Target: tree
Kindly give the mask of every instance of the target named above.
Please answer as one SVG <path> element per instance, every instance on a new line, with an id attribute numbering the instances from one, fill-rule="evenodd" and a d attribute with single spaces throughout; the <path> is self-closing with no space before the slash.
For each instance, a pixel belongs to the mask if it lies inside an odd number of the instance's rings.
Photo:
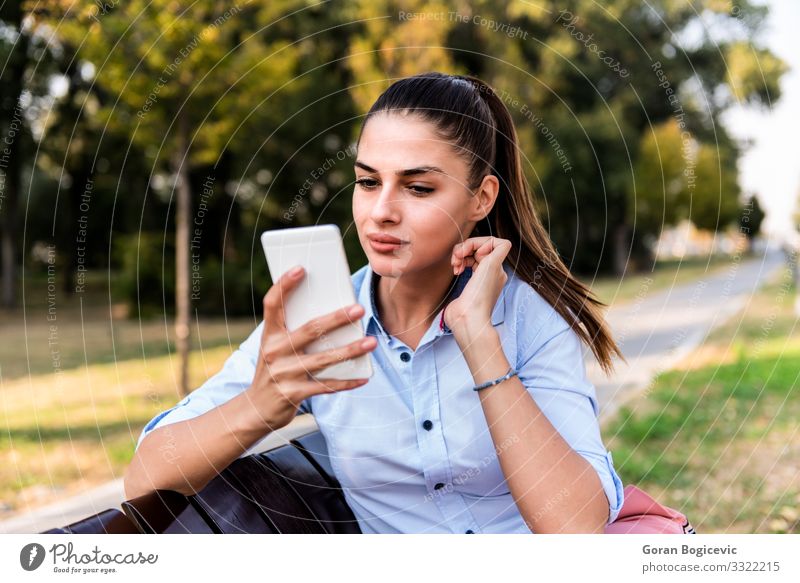
<path id="1" fill-rule="evenodd" d="M 0 261 L 2 265 L 2 305 L 8 309 L 16 305 L 17 269 L 19 257 L 19 245 L 18 212 L 21 187 L 21 177 L 27 152 L 26 147 L 30 141 L 30 129 L 27 124 L 30 111 L 38 106 L 38 102 L 48 91 L 43 81 L 50 66 L 50 56 L 43 37 L 37 34 L 37 26 L 27 18 L 20 0 L 11 0 L 0 4 L 0 148 L 0 226 L 2 230 L 0 241 Z M 41 71 L 44 75 L 33 75 L 34 70 Z"/>
<path id="2" fill-rule="evenodd" d="M 748 199 L 739 217 L 739 223 L 740 231 L 746 235 L 748 244 L 748 251 L 752 249 L 753 242 L 760 232 L 761 226 L 765 217 L 765 214 L 760 204 L 758 197 L 753 194 Z"/>
<path id="3" fill-rule="evenodd" d="M 681 130 L 676 120 L 670 119 L 654 127 L 642 136 L 639 144 L 634 171 L 628 194 L 628 210 L 627 223 L 647 232 L 659 232 L 664 226 L 672 225 L 689 214 L 690 195 L 689 178 L 683 173 L 687 164 L 684 155 L 695 159 L 698 146 L 696 141 L 688 135 L 685 147 L 681 135 Z"/>
<path id="4" fill-rule="evenodd" d="M 734 102 L 767 106 L 779 96 L 779 79 L 786 66 L 757 43 L 765 10 L 748 2 L 661 0 L 644 5 L 630 0 L 525 3 L 481 0 L 455 6 L 424 0 L 378 4 L 360 0 L 331 9 L 299 0 L 234 7 L 221 14 L 209 0 L 202 0 L 185 9 L 165 0 L 102 4 L 54 0 L 53 24 L 70 44 L 81 47 L 78 58 L 96 68 L 96 85 L 112 98 L 98 112 L 97 122 L 118 136 L 130 136 L 141 150 L 151 152 L 155 175 L 167 168 L 170 202 L 176 198 L 177 275 L 183 291 L 175 292 L 180 322 L 185 322 L 186 241 L 186 209 L 197 208 L 197 194 L 210 174 L 215 190 L 231 193 L 231 205 L 214 198 L 214 215 L 233 217 L 222 244 L 225 257 L 254 255 L 254 233 L 266 223 L 311 223 L 323 214 L 336 223 L 350 220 L 347 193 L 349 155 L 341 158 L 371 102 L 395 78 L 431 69 L 480 75 L 498 90 L 517 122 L 526 172 L 536 194 L 535 202 L 565 263 L 578 272 L 622 271 L 636 259 L 640 264 L 653 259 L 646 242 L 668 223 L 687 217 L 715 229 L 737 217 L 735 165 L 740 151 L 719 122 L 721 113 Z M 351 254 L 363 255 L 357 242 L 344 237 Z M 336 160 L 332 167 L 317 171 L 327 155 Z"/>
<path id="5" fill-rule="evenodd" d="M 695 177 L 695 186 L 690 200 L 691 204 L 687 216 L 698 228 L 714 231 L 719 231 L 736 222 L 741 213 L 740 192 L 737 177 L 736 156 L 724 145 L 701 144 L 698 148 L 696 164 L 693 169 Z"/>
<path id="6" fill-rule="evenodd" d="M 722 230 L 740 216 L 739 189 L 736 176 L 735 153 L 721 144 L 716 147 L 698 142 L 691 132 L 682 130 L 675 119 L 669 119 L 643 135 L 639 148 L 628 200 L 628 223 L 645 232 L 658 233 L 664 226 L 672 226 L 684 219 L 689 219 L 699 228 L 717 231 Z"/>
<path id="7" fill-rule="evenodd" d="M 697 144 L 697 160 L 685 156 L 681 171 L 698 162 L 699 182 L 691 205 L 680 206 L 682 217 L 666 207 L 677 193 L 663 192 L 660 178 L 655 184 L 636 182 L 636 196 L 645 195 L 641 206 L 664 210 L 666 218 L 688 218 L 689 208 L 705 224 L 717 225 L 735 219 L 737 188 L 720 191 L 733 183 L 738 150 L 720 122 L 722 112 L 735 103 L 768 107 L 780 97 L 779 81 L 787 66 L 759 44 L 766 8 L 746 2 L 662 0 L 645 4 L 632 0 L 598 3 L 593 0 L 523 2 L 479 0 L 455 9 L 418 1 L 406 10 L 424 15 L 410 24 L 423 33 L 422 42 L 409 42 L 406 23 L 398 22 L 397 11 L 382 10 L 381 33 L 364 45 L 383 50 L 373 58 L 391 64 L 415 58 L 428 39 L 448 39 L 439 67 L 451 72 L 467 71 L 484 78 L 517 105 L 510 108 L 520 130 L 527 175 L 535 190 L 550 235 L 568 265 L 582 272 L 614 271 L 622 274 L 632 257 L 643 263 L 653 257 L 645 241 L 658 234 L 661 225 L 651 220 L 634 223 L 633 181 L 644 165 L 639 161 L 645 136 L 671 120 Z M 366 82 L 374 81 L 375 73 L 358 69 L 353 74 Z M 375 15 L 377 8 L 364 8 L 359 16 Z M 664 169 L 664 175 L 675 175 L 676 167 Z M 715 161 L 721 163 L 713 177 L 711 169 Z M 429 17 L 438 12 L 445 14 L 443 20 Z M 712 155 L 703 144 L 719 152 Z M 717 217 L 708 218 L 716 206 Z"/>
<path id="8" fill-rule="evenodd" d="M 188 395 L 188 364 L 192 275 L 191 241 L 203 234 L 193 227 L 193 192 L 190 178 L 194 167 L 216 164 L 238 132 L 257 123 L 261 128 L 279 125 L 285 113 L 268 98 L 290 82 L 296 73 L 298 48 L 281 39 L 274 41 L 255 31 L 295 3 L 282 1 L 261 5 L 231 6 L 210 0 L 200 0 L 187 7 L 170 0 L 132 0 L 124 3 L 102 4 L 86 1 L 59 4 L 49 15 L 65 39 L 78 48 L 80 58 L 96 65 L 95 82 L 118 100 L 98 110 L 98 115 L 111 130 L 124 135 L 151 152 L 154 168 L 167 167 L 172 175 L 175 206 L 176 304 L 175 333 L 180 365 L 179 384 L 181 392 Z"/>

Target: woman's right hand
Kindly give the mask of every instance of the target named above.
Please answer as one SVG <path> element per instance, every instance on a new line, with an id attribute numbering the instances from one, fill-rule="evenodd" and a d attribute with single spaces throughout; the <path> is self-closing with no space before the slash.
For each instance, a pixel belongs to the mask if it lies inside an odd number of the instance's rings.
<path id="1" fill-rule="evenodd" d="M 341 380 L 331 379 L 315 380 L 310 375 L 340 361 L 354 358 L 370 352 L 377 346 L 376 338 L 369 336 L 344 346 L 312 354 L 304 354 L 304 347 L 324 334 L 360 318 L 365 309 L 357 303 L 311 320 L 291 333 L 286 329 L 284 302 L 306 274 L 303 270 L 293 278 L 291 270 L 284 274 L 268 291 L 263 299 L 264 325 L 254 379 L 247 391 L 256 412 L 256 420 L 265 430 L 270 431 L 283 427 L 293 420 L 302 401 L 312 395 L 356 388 L 365 384 L 370 379 Z M 347 312 L 352 308 L 356 309 L 351 313 Z"/>

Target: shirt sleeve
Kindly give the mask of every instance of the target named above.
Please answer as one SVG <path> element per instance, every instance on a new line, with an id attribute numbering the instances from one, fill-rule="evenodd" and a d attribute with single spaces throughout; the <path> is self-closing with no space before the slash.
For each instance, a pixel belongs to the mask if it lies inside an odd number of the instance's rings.
<path id="1" fill-rule="evenodd" d="M 545 342 L 534 340 L 528 352 L 520 355 L 521 359 L 517 366 L 519 377 L 545 415 L 570 446 L 590 463 L 597 472 L 609 503 L 609 516 L 607 525 L 616 520 L 622 506 L 624 497 L 622 483 L 614 468 L 611 452 L 607 451 L 602 441 L 598 419 L 599 408 L 594 385 L 587 378 L 580 337 L 562 318 L 561 323 L 566 325 L 553 335 L 545 335 Z M 539 335 L 535 330 L 530 333 Z"/>
<path id="2" fill-rule="evenodd" d="M 158 427 L 196 417 L 226 402 L 241 393 L 249 387 L 255 375 L 256 362 L 264 324 L 263 320 L 250 335 L 226 360 L 221 370 L 171 408 L 159 413 L 148 422 L 141 433 L 136 446 L 137 450 L 146 435 Z M 310 397 L 301 403 L 298 413 L 311 413 Z"/>

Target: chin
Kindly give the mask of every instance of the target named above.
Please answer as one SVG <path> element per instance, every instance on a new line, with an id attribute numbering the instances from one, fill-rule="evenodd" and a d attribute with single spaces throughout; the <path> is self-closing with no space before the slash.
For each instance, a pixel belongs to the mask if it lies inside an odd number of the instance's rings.
<path id="1" fill-rule="evenodd" d="M 367 256 L 370 265 L 374 272 L 380 276 L 393 277 L 398 277 L 409 271 L 409 258 L 405 255 L 399 256 L 369 252 Z"/>
<path id="2" fill-rule="evenodd" d="M 382 276 L 395 277 L 401 275 L 406 270 L 399 260 L 399 258 L 388 257 L 383 255 L 377 256 L 372 255 L 368 257 L 370 265 L 374 272 Z"/>

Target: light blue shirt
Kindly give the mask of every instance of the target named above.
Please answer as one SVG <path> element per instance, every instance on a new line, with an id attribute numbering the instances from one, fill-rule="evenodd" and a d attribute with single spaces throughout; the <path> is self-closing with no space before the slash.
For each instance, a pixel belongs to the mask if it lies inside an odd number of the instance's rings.
<path id="1" fill-rule="evenodd" d="M 334 472 L 363 533 L 531 533 L 511 496 L 496 454 L 509 444 L 493 443 L 472 375 L 454 336 L 442 320 L 442 309 L 414 351 L 384 330 L 375 307 L 375 288 L 378 278 L 368 264 L 351 275 L 358 302 L 366 309 L 361 321 L 367 334 L 377 336 L 379 343 L 371 354 L 374 373 L 368 383 L 355 389 L 312 396 L 301 404 L 301 412 L 312 413 L 327 443 Z M 623 503 L 623 485 L 614 468 L 612 455 L 604 446 L 598 425 L 598 404 L 594 385 L 587 379 L 581 341 L 566 321 L 529 285 L 504 264 L 508 279 L 490 317 L 509 363 L 517 367 L 520 379 L 545 415 L 572 448 L 596 469 L 609 504 L 609 523 L 616 519 Z M 247 389 L 254 377 L 263 321 L 226 361 L 222 369 L 171 409 L 159 414 L 145 426 L 138 443 L 155 427 L 196 417 Z M 451 298 L 460 295 L 472 272 L 468 268 L 458 276 Z M 552 491 L 552 502 L 556 503 L 568 493 Z"/>

